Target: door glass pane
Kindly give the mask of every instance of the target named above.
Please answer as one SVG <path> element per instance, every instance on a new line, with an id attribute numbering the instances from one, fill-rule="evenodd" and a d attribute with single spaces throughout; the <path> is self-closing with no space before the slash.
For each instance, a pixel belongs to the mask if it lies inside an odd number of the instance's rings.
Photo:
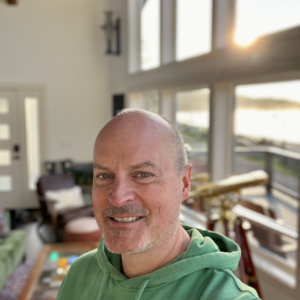
<path id="1" fill-rule="evenodd" d="M 8 99 L 4 98 L 0 98 L 0 114 L 7 114 L 9 111 Z"/>
<path id="2" fill-rule="evenodd" d="M 236 146 L 235 150 L 234 171 L 236 175 L 256 170 L 264 170 L 268 173 L 270 181 L 268 185 L 243 189 L 242 194 L 245 201 L 242 205 L 274 219 L 282 225 L 292 229 L 296 232 L 298 228 L 298 223 L 300 162 L 300 80 L 291 81 L 255 84 L 236 86 L 236 106 L 234 128 Z M 297 250 L 297 240 L 286 236 L 271 237 L 270 231 L 265 229 L 258 235 L 254 224 L 251 241 L 296 264 Z M 294 250 L 288 252 L 280 251 L 283 245 Z"/>
<path id="3" fill-rule="evenodd" d="M 38 100 L 35 98 L 31 98 L 27 97 L 29 98 L 25 98 L 25 111 L 26 133 L 27 155 L 28 177 L 28 188 L 31 190 L 35 190 L 37 181 L 40 175 L 40 159 L 39 136 L 39 129 L 38 106 Z"/>
<path id="4" fill-rule="evenodd" d="M 10 138 L 10 128 L 8 124 L 0 124 L 0 140 L 9 140 Z"/>
<path id="5" fill-rule="evenodd" d="M 237 0 L 236 15 L 236 25 L 235 42 L 241 45 L 246 45 L 251 43 L 258 37 L 280 31 L 300 25 L 300 1 L 298 0 L 246 0 Z"/>
<path id="6" fill-rule="evenodd" d="M 141 11 L 141 69 L 146 70 L 158 67 L 160 63 L 160 10 L 160 0 L 149 0 L 145 1 L 142 1 L 143 5 Z"/>
<path id="7" fill-rule="evenodd" d="M 0 150 L 0 166 L 7 166 L 11 165 L 11 155 L 9 150 Z"/>
<path id="8" fill-rule="evenodd" d="M 176 60 L 179 61 L 189 58 L 211 52 L 211 42 L 212 20 L 212 0 L 177 0 L 177 7 L 176 11 L 177 15 L 176 34 Z"/>
<path id="9" fill-rule="evenodd" d="M 207 170 L 207 156 L 208 146 L 209 124 L 209 104 L 210 90 L 206 88 L 202 89 L 180 92 L 176 96 L 177 100 L 176 121 L 178 128 L 182 135 L 184 140 L 189 161 L 193 166 L 192 173 L 196 174 L 208 171 Z"/>
<path id="10" fill-rule="evenodd" d="M 11 176 L 0 176 L 0 192 L 7 192 L 12 191 L 12 180 Z"/>

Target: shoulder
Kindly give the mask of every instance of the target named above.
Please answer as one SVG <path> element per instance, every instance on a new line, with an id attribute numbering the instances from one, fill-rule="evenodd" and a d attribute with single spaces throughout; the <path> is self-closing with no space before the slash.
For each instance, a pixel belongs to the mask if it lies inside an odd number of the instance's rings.
<path id="1" fill-rule="evenodd" d="M 89 252 L 81 256 L 73 263 L 64 280 L 59 291 L 57 299 L 82 299 L 82 293 L 89 285 L 93 284 L 95 280 L 101 276 L 101 269 L 98 264 L 96 255 L 97 249 Z M 93 293 L 93 290 L 89 290 L 90 293 Z"/>
<path id="2" fill-rule="evenodd" d="M 228 269 L 207 269 L 207 272 L 210 273 L 208 277 L 209 281 L 208 288 L 204 289 L 204 293 L 207 297 L 207 299 L 219 299 L 220 295 L 222 295 L 222 300 L 236 300 L 234 299 L 243 300 L 259 300 L 257 293 L 254 289 L 244 284 Z M 202 299 L 206 299 L 205 297 Z"/>
<path id="3" fill-rule="evenodd" d="M 93 264 L 97 263 L 97 249 L 95 249 L 93 250 L 88 252 L 80 256 L 72 265 L 70 269 L 70 271 L 73 269 L 81 268 L 85 268 L 90 265 Z"/>
<path id="4" fill-rule="evenodd" d="M 66 276 L 66 280 L 74 280 L 79 279 L 81 280 L 93 275 L 100 269 L 98 265 L 97 258 L 97 249 L 95 249 L 80 256 L 72 265 Z"/>

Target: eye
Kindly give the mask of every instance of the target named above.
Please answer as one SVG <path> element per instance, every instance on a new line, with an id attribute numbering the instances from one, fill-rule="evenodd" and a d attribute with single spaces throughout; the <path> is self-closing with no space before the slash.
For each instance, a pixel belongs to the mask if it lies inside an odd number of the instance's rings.
<path id="1" fill-rule="evenodd" d="M 144 178 L 151 177 L 151 174 L 150 173 L 146 173 L 142 172 L 143 173 L 139 173 L 137 176 L 137 177 Z"/>
<path id="2" fill-rule="evenodd" d="M 112 178 L 111 177 L 111 175 L 107 174 L 100 174 L 98 177 L 98 178 L 103 180 L 108 179 Z"/>

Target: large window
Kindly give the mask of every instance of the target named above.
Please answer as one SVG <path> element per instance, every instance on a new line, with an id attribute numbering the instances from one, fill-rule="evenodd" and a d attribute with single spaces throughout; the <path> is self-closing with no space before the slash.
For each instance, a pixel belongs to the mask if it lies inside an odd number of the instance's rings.
<path id="1" fill-rule="evenodd" d="M 300 25 L 300 1 L 298 0 L 237 0 L 236 5 L 236 29 L 235 40 L 237 44 L 244 45 L 249 44 L 259 37 L 279 31 L 294 27 Z"/>
<path id="2" fill-rule="evenodd" d="M 211 51 L 211 39 L 212 17 L 212 0 L 177 0 L 176 37 L 176 60 L 179 61 L 203 54 L 207 53 Z"/>
<path id="3" fill-rule="evenodd" d="M 243 202 L 234 208 L 236 213 L 248 221 L 245 225 L 256 268 L 271 276 L 267 280 L 278 295 L 277 282 L 283 283 L 290 287 L 295 287 L 296 281 L 300 282 L 299 274 L 296 276 L 297 240 L 299 229 L 298 217 L 300 193 L 300 81 L 296 79 L 300 69 L 297 65 L 300 27 L 300 0 L 161 0 L 152 11 L 151 21 L 145 22 L 142 15 L 141 25 L 155 32 L 156 43 L 150 42 L 151 34 L 144 34 L 149 40 L 148 44 L 155 44 L 156 59 L 148 59 L 148 47 L 142 48 L 142 61 L 140 65 L 139 38 L 140 28 L 132 26 L 135 39 L 132 55 L 138 53 L 133 61 L 134 71 L 139 73 L 130 76 L 128 83 L 130 87 L 140 91 L 151 88 L 157 92 L 143 92 L 130 95 L 128 106 L 141 108 L 162 114 L 178 127 L 183 136 L 189 160 L 193 165 L 193 175 L 208 171 L 212 181 L 222 180 L 230 176 L 261 169 L 267 171 L 270 179 L 268 184 L 240 190 Z M 189 199 L 183 203 L 195 211 L 183 206 L 182 221 L 197 226 L 197 222 L 205 224 L 203 213 L 211 214 L 204 201 Z M 260 42 L 249 49 L 232 47 L 229 42 L 234 40 L 237 44 L 246 45 L 259 38 Z M 147 13 L 147 6 L 156 1 L 132 0 L 138 8 L 140 3 L 145 3 L 143 8 Z M 192 189 L 204 183 L 193 180 Z M 277 39 L 264 36 L 280 32 Z M 211 54 L 198 57 L 212 51 L 211 46 L 216 47 Z M 155 67 L 160 67 L 149 72 L 141 72 Z M 261 279 L 260 284 L 265 287 L 265 280 Z M 156 63 L 146 65 L 148 60 Z M 138 14 L 134 11 L 136 20 Z M 198 87 L 211 87 L 207 89 Z"/>
<path id="4" fill-rule="evenodd" d="M 293 81 L 236 86 L 235 134 L 236 141 L 234 170 L 236 174 L 262 169 L 268 173 L 270 180 L 266 190 L 260 187 L 246 190 L 244 194 L 251 204 L 247 203 L 245 205 L 256 206 L 253 208 L 274 219 L 281 224 L 297 231 L 298 210 L 300 166 L 300 80 Z M 291 251 L 281 251 L 279 246 L 295 244 L 295 241 L 278 234 L 273 236 L 273 243 L 264 244 L 269 236 L 264 236 L 262 240 L 257 239 L 259 243 L 285 258 L 294 262 L 296 261 L 296 247 L 289 246 Z"/>
<path id="5" fill-rule="evenodd" d="M 184 139 L 186 149 L 189 161 L 193 166 L 193 174 L 201 173 L 207 171 L 207 157 L 208 145 L 209 123 L 209 98 L 210 90 L 205 88 L 201 89 L 178 92 L 176 96 L 176 102 L 177 106 L 176 113 L 176 123 Z"/>
<path id="6" fill-rule="evenodd" d="M 143 5 L 141 9 L 141 69 L 146 70 L 158 67 L 160 64 L 160 0 L 148 0 L 142 1 Z"/>

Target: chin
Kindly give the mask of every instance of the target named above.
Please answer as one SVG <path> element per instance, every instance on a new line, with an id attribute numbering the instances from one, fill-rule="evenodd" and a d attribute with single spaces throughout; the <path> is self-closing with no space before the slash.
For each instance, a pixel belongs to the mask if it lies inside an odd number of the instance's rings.
<path id="1" fill-rule="evenodd" d="M 152 244 L 150 243 L 146 245 L 143 247 L 134 247 L 136 248 L 128 247 L 122 247 L 124 246 L 119 247 L 115 245 L 107 245 L 107 244 L 104 239 L 106 248 L 111 252 L 117 254 L 137 254 L 145 252 L 151 249 L 152 248 Z"/>
<path id="2" fill-rule="evenodd" d="M 111 252 L 117 254 L 134 254 L 141 253 L 147 251 L 152 248 L 153 244 L 147 239 L 137 239 L 139 238 L 132 239 L 125 236 L 113 236 L 109 234 L 104 233 L 103 236 L 104 242 L 107 249 Z"/>

